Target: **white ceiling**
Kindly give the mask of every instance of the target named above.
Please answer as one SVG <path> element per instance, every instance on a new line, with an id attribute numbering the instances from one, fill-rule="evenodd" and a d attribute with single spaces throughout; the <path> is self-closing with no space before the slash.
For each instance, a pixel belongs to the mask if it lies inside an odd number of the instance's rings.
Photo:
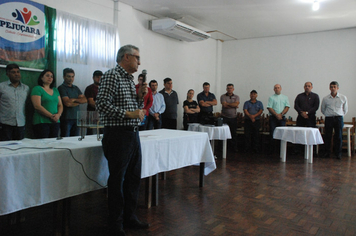
<path id="1" fill-rule="evenodd" d="M 331 30 L 356 27 L 356 0 L 320 0 L 320 8 L 317 12 L 312 10 L 312 6 L 313 0 L 118 0 L 131 6 L 136 9 L 159 18 L 167 17 L 175 19 L 204 31 L 218 31 L 222 33 L 219 37 L 224 34 L 232 37 L 225 38 L 225 40 L 232 39 L 243 39 L 287 35 Z"/>

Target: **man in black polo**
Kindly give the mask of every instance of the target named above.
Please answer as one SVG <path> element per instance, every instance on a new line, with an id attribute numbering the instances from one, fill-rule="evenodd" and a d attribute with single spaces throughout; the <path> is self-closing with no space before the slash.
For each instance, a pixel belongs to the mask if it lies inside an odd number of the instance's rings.
<path id="1" fill-rule="evenodd" d="M 140 63 L 139 49 L 131 45 L 127 45 L 120 48 L 117 55 L 117 66 L 104 74 L 101 80 L 96 102 L 96 107 L 100 115 L 100 118 L 104 125 L 104 134 L 102 142 L 104 154 L 108 161 L 110 175 L 108 181 L 109 226 L 114 235 L 126 235 L 122 227 L 143 229 L 149 227 L 149 224 L 139 221 L 135 213 L 138 201 L 138 197 L 141 178 L 141 150 L 138 126 L 145 116 L 146 111 L 141 109 L 143 106 L 143 99 L 147 91 L 147 83 L 143 83 L 138 90 L 137 93 L 133 79 L 132 73 L 136 72 Z"/>
<path id="2" fill-rule="evenodd" d="M 206 118 L 213 115 L 213 106 L 217 105 L 217 101 L 215 95 L 212 93 L 210 93 L 210 84 L 207 82 L 206 81 L 203 85 L 203 91 L 197 95 L 197 100 L 199 104 L 200 108 L 199 119 L 200 122 Z"/>

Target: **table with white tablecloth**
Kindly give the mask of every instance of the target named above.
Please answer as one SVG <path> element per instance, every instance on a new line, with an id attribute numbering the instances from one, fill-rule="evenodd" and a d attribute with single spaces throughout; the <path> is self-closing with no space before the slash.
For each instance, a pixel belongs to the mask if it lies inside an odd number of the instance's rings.
<path id="1" fill-rule="evenodd" d="M 52 139 L 41 139 L 37 140 L 25 139 L 21 141 L 14 141 L 0 142 L 0 216 L 27 208 L 44 204 L 99 189 L 106 185 L 108 174 L 107 161 L 103 155 L 102 146 L 96 135 L 89 135 L 79 142 L 78 137 L 64 138 L 60 140 Z M 200 163 L 205 163 L 204 173 L 207 175 L 216 168 L 215 162 L 207 134 L 203 133 L 161 129 L 140 132 L 142 155 L 142 178 L 148 177 L 164 171 L 168 171 Z M 98 184 L 88 179 L 83 172 L 81 164 L 87 176 L 98 182 Z"/>
<path id="2" fill-rule="evenodd" d="M 308 161 L 309 163 L 313 163 L 313 145 L 323 144 L 323 140 L 318 128 L 314 128 L 300 127 L 292 127 L 277 127 L 276 128 L 273 134 L 273 138 L 281 140 L 280 156 L 283 162 L 287 161 L 286 160 L 287 141 L 296 144 L 301 144 L 305 145 L 305 152 L 304 156 Z"/>
<path id="3" fill-rule="evenodd" d="M 188 131 L 191 131 L 204 132 L 208 134 L 209 138 L 212 142 L 212 147 L 214 152 L 214 140 L 223 140 L 223 158 L 226 158 L 227 140 L 227 139 L 231 139 L 231 135 L 230 131 L 229 126 L 225 124 L 221 126 L 207 125 L 202 125 L 198 123 L 189 123 Z"/>

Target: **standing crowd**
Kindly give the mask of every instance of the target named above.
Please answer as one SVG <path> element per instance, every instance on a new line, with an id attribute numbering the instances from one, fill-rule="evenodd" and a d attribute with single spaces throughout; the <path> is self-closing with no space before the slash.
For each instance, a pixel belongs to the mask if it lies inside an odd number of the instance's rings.
<path id="1" fill-rule="evenodd" d="M 93 84 L 87 86 L 84 95 L 74 83 L 75 75 L 74 69 L 68 68 L 63 69 L 63 82 L 57 89 L 55 85 L 56 81 L 53 71 L 45 70 L 39 75 L 37 84 L 30 93 L 29 87 L 21 82 L 20 67 L 16 64 L 9 64 L 6 68 L 6 74 L 10 80 L 0 83 L 0 141 L 15 140 L 22 140 L 25 136 L 25 111 L 26 105 L 30 100 L 34 108 L 34 113 L 32 119 L 33 134 L 35 138 L 46 138 L 79 136 L 79 129 L 77 125 L 77 113 L 79 109 L 79 105 L 87 103 L 87 111 L 99 111 L 96 104 L 99 87 L 103 74 L 100 70 L 93 71 Z M 137 95 L 144 83 L 147 90 L 143 98 L 143 105 L 144 119 L 138 123 L 138 130 L 147 130 L 164 128 L 169 129 L 177 129 L 177 112 L 179 101 L 177 92 L 173 88 L 173 82 L 171 78 L 164 78 L 163 83 L 164 88 L 158 92 L 158 83 L 155 79 L 146 84 L 147 71 L 143 70 L 138 77 L 138 83 L 134 86 Z M 329 86 L 330 94 L 323 98 L 321 104 L 321 111 L 325 116 L 324 158 L 331 155 L 328 149 L 334 136 L 334 151 L 337 158 L 341 158 L 343 119 L 348 110 L 347 98 L 338 92 L 339 88 L 338 82 L 332 81 Z M 210 92 L 210 84 L 206 81 L 203 85 L 203 91 L 197 94 L 197 100 L 194 99 L 195 92 L 192 88 L 188 90 L 186 99 L 183 103 L 183 129 L 188 130 L 189 123 L 200 123 L 204 124 L 213 117 L 213 107 L 217 105 L 217 100 L 214 94 Z M 263 103 L 257 99 L 258 95 L 257 90 L 251 90 L 250 99 L 244 102 L 243 106 L 244 118 L 244 131 L 245 137 L 244 152 L 260 152 L 260 140 L 259 136 L 261 125 L 260 119 L 264 109 Z M 270 140 L 269 153 L 275 153 L 276 142 L 273 138 L 273 133 L 276 127 L 285 126 L 286 122 L 286 115 L 290 107 L 289 98 L 285 95 L 281 94 L 282 88 L 280 84 L 275 84 L 274 89 L 274 94 L 268 98 L 267 108 L 269 115 Z M 297 95 L 294 102 L 294 108 L 298 114 L 296 125 L 303 127 L 316 127 L 316 115 L 320 102 L 318 94 L 312 93 L 313 85 L 310 81 L 304 84 L 304 92 Z M 240 104 L 240 97 L 234 93 L 234 85 L 230 82 L 226 87 L 226 93 L 220 96 L 220 102 L 222 106 L 221 115 L 223 122 L 229 126 L 232 138 L 227 144 L 230 149 L 237 152 L 237 110 Z M 92 129 L 88 129 L 87 134 L 93 134 Z"/>
<path id="2" fill-rule="evenodd" d="M 104 73 L 96 70 L 93 74 L 93 83 L 86 88 L 84 95 L 74 83 L 75 75 L 74 69 L 68 68 L 63 69 L 63 82 L 58 89 L 54 87 L 56 81 L 53 72 L 45 69 L 38 78 L 38 85 L 33 88 L 31 92 L 28 86 L 21 82 L 20 67 L 15 64 L 9 64 L 6 68 L 7 81 L 0 83 L 0 141 L 15 140 L 22 140 L 25 135 L 25 108 L 29 96 L 35 110 L 32 121 L 34 136 L 38 138 L 51 138 L 60 136 L 64 137 L 80 135 L 77 124 L 77 114 L 80 104 L 87 104 L 87 111 L 98 111 L 104 127 L 104 134 L 102 142 L 103 150 L 109 166 L 108 192 L 109 226 L 114 235 L 125 235 L 124 228 L 148 228 L 149 224 L 139 220 L 135 213 L 137 205 L 141 176 L 141 151 L 139 130 L 164 128 L 169 129 L 177 129 L 177 110 L 179 102 L 177 91 L 173 90 L 173 82 L 171 78 L 165 78 L 163 82 L 164 88 L 157 92 L 158 83 L 155 79 L 147 83 L 147 71 L 143 71 L 138 77 L 138 85 L 134 83 L 133 73 L 137 72 L 140 62 L 139 48 L 132 45 L 127 45 L 120 48 L 117 54 L 116 67 Z M 339 88 L 338 82 L 332 81 L 329 86 L 330 94 L 324 97 L 321 104 L 321 111 L 325 116 L 325 148 L 323 156 L 327 157 L 331 154 L 330 146 L 333 135 L 336 158 L 341 159 L 341 154 L 343 119 L 348 110 L 347 98 L 338 92 Z M 203 123 L 213 116 L 213 107 L 217 105 L 217 100 L 214 94 L 210 92 L 210 84 L 206 81 L 203 85 L 203 91 L 197 95 L 197 101 L 194 100 L 194 89 L 188 90 L 186 99 L 183 103 L 183 126 L 186 131 L 190 123 Z M 256 90 L 251 90 L 250 99 L 244 102 L 243 107 L 244 114 L 245 152 L 260 152 L 259 134 L 261 115 L 264 109 L 262 102 L 257 100 L 258 94 Z M 294 107 L 298 114 L 296 126 L 316 127 L 316 112 L 319 107 L 319 96 L 312 92 L 313 84 L 307 81 L 304 86 L 304 91 L 295 98 Z M 274 94 L 268 98 L 267 108 L 269 112 L 269 123 L 271 139 L 270 152 L 274 152 L 273 132 L 275 128 L 286 124 L 286 115 L 290 107 L 289 98 L 281 93 L 282 86 L 277 83 L 274 87 Z M 236 146 L 237 110 L 240 104 L 240 97 L 234 93 L 234 85 L 230 82 L 226 87 L 226 92 L 220 96 L 220 102 L 222 106 L 221 116 L 230 129 L 232 137 L 228 145 L 232 150 L 237 151 Z"/>

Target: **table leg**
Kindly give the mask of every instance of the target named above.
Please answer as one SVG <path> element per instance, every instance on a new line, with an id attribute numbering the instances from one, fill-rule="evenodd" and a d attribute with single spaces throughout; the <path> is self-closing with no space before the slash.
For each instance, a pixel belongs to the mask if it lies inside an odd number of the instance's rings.
<path id="1" fill-rule="evenodd" d="M 152 198 L 152 176 L 148 176 L 150 177 L 145 178 L 145 200 L 146 206 L 148 209 L 151 208 Z"/>
<path id="2" fill-rule="evenodd" d="M 214 140 L 210 140 L 210 142 L 213 154 L 215 155 L 214 150 L 214 145 L 215 147 L 214 142 Z"/>
<path id="3" fill-rule="evenodd" d="M 350 131 L 351 127 L 347 128 L 347 143 L 348 153 L 348 157 L 351 157 L 351 148 L 350 135 Z"/>
<path id="4" fill-rule="evenodd" d="M 280 161 L 285 162 L 286 162 L 286 156 L 287 142 L 283 140 L 281 140 L 280 153 L 280 157 L 282 160 Z"/>
<path id="5" fill-rule="evenodd" d="M 54 203 L 54 219 L 53 217 L 54 223 L 54 235 L 57 236 L 68 236 L 69 234 L 70 211 L 70 198 L 66 198 L 58 201 Z"/>
<path id="6" fill-rule="evenodd" d="M 159 174 L 161 178 L 161 180 L 166 180 L 166 172 L 162 172 Z"/>
<path id="7" fill-rule="evenodd" d="M 205 163 L 203 162 L 201 163 L 200 164 L 199 179 L 199 187 L 204 187 L 204 175 Z"/>
<path id="8" fill-rule="evenodd" d="M 309 148 L 308 155 L 309 153 L 308 163 L 313 163 L 313 145 L 308 145 L 308 150 Z"/>
<path id="9" fill-rule="evenodd" d="M 305 145 L 304 148 L 305 146 L 304 154 L 304 158 L 307 159 L 308 159 L 310 154 L 309 151 L 309 145 Z"/>
<path id="10" fill-rule="evenodd" d="M 227 145 L 227 139 L 226 139 L 224 140 L 223 141 L 223 158 L 226 159 L 226 155 Z"/>
<path id="11" fill-rule="evenodd" d="M 157 174 L 153 176 L 152 183 L 152 206 L 158 206 L 158 185 L 159 175 Z"/>

